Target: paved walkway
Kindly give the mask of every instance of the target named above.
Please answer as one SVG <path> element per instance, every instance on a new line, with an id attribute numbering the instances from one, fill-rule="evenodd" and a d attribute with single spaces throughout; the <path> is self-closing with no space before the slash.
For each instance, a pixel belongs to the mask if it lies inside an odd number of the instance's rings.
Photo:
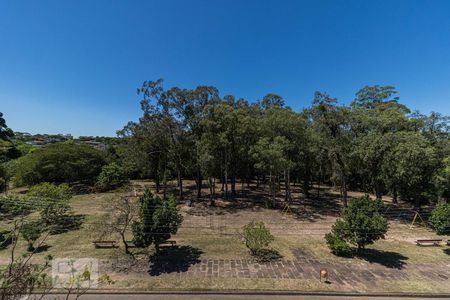
<path id="1" fill-rule="evenodd" d="M 357 263 L 353 262 L 348 264 L 331 262 L 321 262 L 316 259 L 309 258 L 305 258 L 305 253 L 299 249 L 292 251 L 297 258 L 293 260 L 283 260 L 266 263 L 260 263 L 255 261 L 242 259 L 228 260 L 202 260 L 198 263 L 191 265 L 186 272 L 178 272 L 179 276 L 217 277 L 220 278 L 226 277 L 237 278 L 272 278 L 301 279 L 318 279 L 320 270 L 327 269 L 329 276 L 329 280 L 345 286 L 352 287 L 361 283 L 366 284 L 376 285 L 376 280 L 408 280 L 411 271 L 418 275 L 434 281 L 446 281 L 450 284 L 450 265 L 426 264 L 415 264 L 411 266 L 404 264 L 391 267 L 384 266 L 376 263 L 363 262 Z M 161 269 L 160 273 L 171 273 L 170 265 L 167 265 L 167 270 Z"/>
<path id="2" fill-rule="evenodd" d="M 381 286 L 377 288 L 377 281 L 407 281 L 411 276 L 442 284 L 450 283 L 450 262 L 437 264 L 407 264 L 403 256 L 394 257 L 390 254 L 390 259 L 386 259 L 383 254 L 377 253 L 379 261 L 375 262 L 349 260 L 349 262 L 326 262 L 320 261 L 312 254 L 300 249 L 292 249 L 295 259 L 291 260 L 282 260 L 265 263 L 244 259 L 217 260 L 213 259 L 199 259 L 200 254 L 193 252 L 192 248 L 187 247 L 176 256 L 176 260 L 163 256 L 151 262 L 150 267 L 140 263 L 140 268 L 132 267 L 133 270 L 142 273 L 147 273 L 151 276 L 159 276 L 165 274 L 170 274 L 182 278 L 186 277 L 209 278 L 246 278 L 299 279 L 319 279 L 319 273 L 321 269 L 327 269 L 330 283 L 336 283 L 340 290 L 351 291 L 360 290 L 363 286 L 370 287 L 370 290 L 380 290 Z M 116 270 L 120 272 L 120 266 Z"/>

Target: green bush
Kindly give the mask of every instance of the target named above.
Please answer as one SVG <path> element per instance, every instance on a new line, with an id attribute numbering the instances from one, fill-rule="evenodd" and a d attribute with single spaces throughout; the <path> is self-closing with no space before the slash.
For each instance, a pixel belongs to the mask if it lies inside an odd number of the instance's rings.
<path id="1" fill-rule="evenodd" d="M 157 253 L 159 250 L 159 245 L 170 238 L 172 234 L 175 234 L 182 222 L 183 218 L 178 209 L 176 199 L 172 196 L 166 199 L 162 199 L 159 197 L 152 194 L 150 190 L 147 189 L 139 199 L 139 205 L 140 203 L 138 220 L 132 224 L 133 240 L 137 247 L 146 247 L 154 243 Z"/>
<path id="2" fill-rule="evenodd" d="M 351 200 L 348 207 L 343 210 L 342 218 L 338 219 L 332 227 L 331 234 L 325 237 L 330 248 L 333 252 L 332 246 L 343 247 L 343 245 L 339 240 L 346 242 L 357 247 L 358 254 L 367 245 L 374 243 L 375 241 L 384 237 L 388 229 L 388 223 L 386 218 L 382 215 L 383 203 L 381 200 L 371 200 L 369 196 L 367 195 L 360 198 Z"/>
<path id="3" fill-rule="evenodd" d="M 46 146 L 40 149 L 37 149 L 16 160 L 12 166 L 14 174 L 14 183 L 19 186 L 22 185 L 32 185 L 44 182 L 61 183 L 90 182 L 94 181 L 100 173 L 102 167 L 105 163 L 103 155 L 100 151 L 88 146 L 71 143 L 61 143 Z"/>
<path id="4" fill-rule="evenodd" d="M 32 187 L 27 195 L 34 204 L 39 207 L 42 220 L 46 226 L 50 226 L 59 225 L 67 216 L 71 209 L 69 201 L 72 196 L 71 188 L 66 184 L 62 184 L 58 185 L 50 183 L 42 183 Z"/>
<path id="5" fill-rule="evenodd" d="M 450 203 L 441 202 L 436 205 L 436 206 L 433 210 L 430 218 L 429 221 L 430 224 L 437 234 L 441 235 L 450 234 Z"/>
<path id="6" fill-rule="evenodd" d="M 125 184 L 128 180 L 127 174 L 124 169 L 116 163 L 113 162 L 107 165 L 103 166 L 102 170 L 97 180 L 96 185 L 97 188 L 102 191 L 105 191 L 117 188 Z"/>
<path id="7" fill-rule="evenodd" d="M 273 235 L 270 232 L 268 228 L 266 228 L 264 222 L 257 222 L 253 221 L 243 227 L 243 233 L 242 235 L 245 241 L 246 247 L 250 250 L 251 254 L 257 256 L 264 249 L 269 246 L 274 239 Z"/>
<path id="8" fill-rule="evenodd" d="M 350 252 L 350 248 L 348 244 L 342 239 L 336 235 L 332 233 L 326 233 L 325 238 L 326 242 L 332 253 L 338 256 L 347 256 Z"/>
<path id="9" fill-rule="evenodd" d="M 42 228 L 40 224 L 36 222 L 31 222 L 33 223 L 29 223 L 23 224 L 21 228 L 20 227 L 20 232 L 23 238 L 27 241 L 28 245 L 27 247 L 27 251 L 31 251 L 30 252 L 35 250 L 34 243 L 41 236 L 42 232 Z"/>

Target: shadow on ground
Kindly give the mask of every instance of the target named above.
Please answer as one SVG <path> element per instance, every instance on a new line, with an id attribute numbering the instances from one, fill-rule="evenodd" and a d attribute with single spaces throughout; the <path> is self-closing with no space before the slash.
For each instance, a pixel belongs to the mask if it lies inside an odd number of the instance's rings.
<path id="1" fill-rule="evenodd" d="M 358 257 L 367 261 L 371 263 L 376 263 L 384 266 L 389 268 L 398 269 L 402 269 L 406 264 L 406 260 L 408 260 L 408 257 L 396 252 L 378 250 L 374 249 L 365 249 Z"/>
<path id="2" fill-rule="evenodd" d="M 150 264 L 148 273 L 152 276 L 158 276 L 165 273 L 184 272 L 188 270 L 190 266 L 195 264 L 200 263 L 200 256 L 203 252 L 197 248 L 189 246 L 177 246 L 173 247 L 161 248 L 159 252 L 151 256 L 149 260 L 149 264 Z"/>
<path id="3" fill-rule="evenodd" d="M 273 249 L 260 249 L 255 256 L 255 257 L 258 262 L 264 263 L 268 262 L 275 261 L 282 259 L 283 257 L 277 250 Z"/>
<path id="4" fill-rule="evenodd" d="M 47 251 L 52 247 L 49 245 L 42 245 L 38 247 L 34 250 L 35 253 L 39 253 Z"/>
<path id="5" fill-rule="evenodd" d="M 50 228 L 50 233 L 54 235 L 64 233 L 75 230 L 79 230 L 80 229 L 82 224 L 85 219 L 85 215 L 78 214 L 76 215 L 69 215 L 62 217 L 61 218 L 59 222 Z"/>
<path id="6" fill-rule="evenodd" d="M 444 253 L 448 255 L 450 255 L 450 248 L 447 248 L 443 250 Z"/>

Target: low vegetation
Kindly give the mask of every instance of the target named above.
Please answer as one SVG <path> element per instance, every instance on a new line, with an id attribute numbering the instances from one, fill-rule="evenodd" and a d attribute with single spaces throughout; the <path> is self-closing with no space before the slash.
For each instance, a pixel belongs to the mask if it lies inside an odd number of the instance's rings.
<path id="1" fill-rule="evenodd" d="M 368 195 L 352 200 L 347 208 L 343 208 L 342 217 L 336 221 L 332 228 L 331 232 L 324 236 L 332 252 L 338 255 L 346 255 L 350 249 L 349 244 L 357 247 L 357 254 L 361 254 L 362 250 L 368 245 L 372 244 L 379 239 L 384 239 L 388 228 L 388 221 L 382 214 L 383 204 L 381 200 L 371 200 Z"/>
<path id="2" fill-rule="evenodd" d="M 154 244 L 156 251 L 159 252 L 159 245 L 170 239 L 171 235 L 176 233 L 183 219 L 178 210 L 175 198 L 174 197 L 170 197 L 164 200 L 157 196 L 153 195 L 150 190 L 146 190 L 143 195 L 139 199 L 139 209 L 138 220 L 132 224 L 132 228 L 135 245 L 139 247 L 147 247 L 152 244 Z"/>
<path id="3" fill-rule="evenodd" d="M 441 202 L 433 209 L 429 222 L 432 227 L 438 234 L 443 235 L 449 235 L 450 233 L 450 203 Z"/>

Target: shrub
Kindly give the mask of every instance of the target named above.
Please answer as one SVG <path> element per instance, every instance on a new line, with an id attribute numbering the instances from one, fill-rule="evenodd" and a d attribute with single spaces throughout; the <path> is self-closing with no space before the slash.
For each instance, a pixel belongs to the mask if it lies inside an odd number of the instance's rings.
<path id="1" fill-rule="evenodd" d="M 257 222 L 253 221 L 243 227 L 243 239 L 244 237 L 246 247 L 250 250 L 251 254 L 257 256 L 265 248 L 269 246 L 269 245 L 274 239 L 273 235 L 270 232 L 265 226 L 264 222 Z"/>
<path id="2" fill-rule="evenodd" d="M 66 218 L 71 209 L 71 208 L 68 202 L 72 196 L 70 187 L 66 184 L 57 185 L 50 183 L 42 183 L 32 187 L 27 194 L 30 198 L 40 209 L 41 217 L 45 225 L 49 226 L 56 225 L 60 225 Z"/>
<path id="3" fill-rule="evenodd" d="M 345 247 L 339 240 L 346 242 L 357 247 L 358 254 L 367 245 L 374 243 L 377 240 L 384 237 L 388 229 L 388 223 L 386 218 L 382 216 L 383 201 L 379 200 L 371 200 L 368 195 L 367 195 L 357 199 L 351 200 L 348 207 L 343 210 L 342 218 L 337 220 L 332 227 L 331 234 L 326 237 L 329 246 L 332 251 L 334 246 L 341 248 Z"/>
<path id="4" fill-rule="evenodd" d="M 332 233 L 328 233 L 324 236 L 328 246 L 333 254 L 340 256 L 345 256 L 349 254 L 350 250 L 350 248 L 348 244 L 342 239 L 336 235 Z"/>
<path id="5" fill-rule="evenodd" d="M 63 183 L 86 182 L 90 182 L 96 179 L 105 163 L 104 158 L 101 152 L 88 146 L 71 143 L 62 143 L 58 144 L 52 144 L 33 151 L 18 159 L 14 162 L 13 167 L 15 176 L 14 179 L 16 185 L 34 185 L 42 182 Z"/>
<path id="6" fill-rule="evenodd" d="M 450 203 L 441 202 L 436 205 L 436 206 L 433 210 L 430 218 L 429 221 L 430 224 L 437 234 L 442 235 L 446 234 L 450 234 Z"/>
<path id="7" fill-rule="evenodd" d="M 21 228 L 20 227 L 20 232 L 23 238 L 27 241 L 28 245 L 27 247 L 27 251 L 31 251 L 30 252 L 35 250 L 34 246 L 34 242 L 40 237 L 42 233 L 42 229 L 40 224 L 35 222 L 31 223 L 29 223 L 23 224 Z"/>
<path id="8" fill-rule="evenodd" d="M 96 187 L 100 190 L 105 191 L 109 190 L 114 189 L 123 185 L 128 181 L 127 175 L 124 169 L 116 163 L 113 162 L 107 165 L 103 166 L 102 170 L 98 178 L 96 183 Z"/>
<path id="9" fill-rule="evenodd" d="M 172 234 L 176 233 L 183 219 L 178 210 L 176 200 L 173 196 L 165 199 L 153 195 L 150 190 L 146 190 L 139 200 L 140 206 L 138 220 L 132 224 L 132 230 L 134 238 L 134 243 L 139 247 L 146 247 L 154 243 L 157 253 L 159 250 L 159 245 L 170 238 Z"/>

